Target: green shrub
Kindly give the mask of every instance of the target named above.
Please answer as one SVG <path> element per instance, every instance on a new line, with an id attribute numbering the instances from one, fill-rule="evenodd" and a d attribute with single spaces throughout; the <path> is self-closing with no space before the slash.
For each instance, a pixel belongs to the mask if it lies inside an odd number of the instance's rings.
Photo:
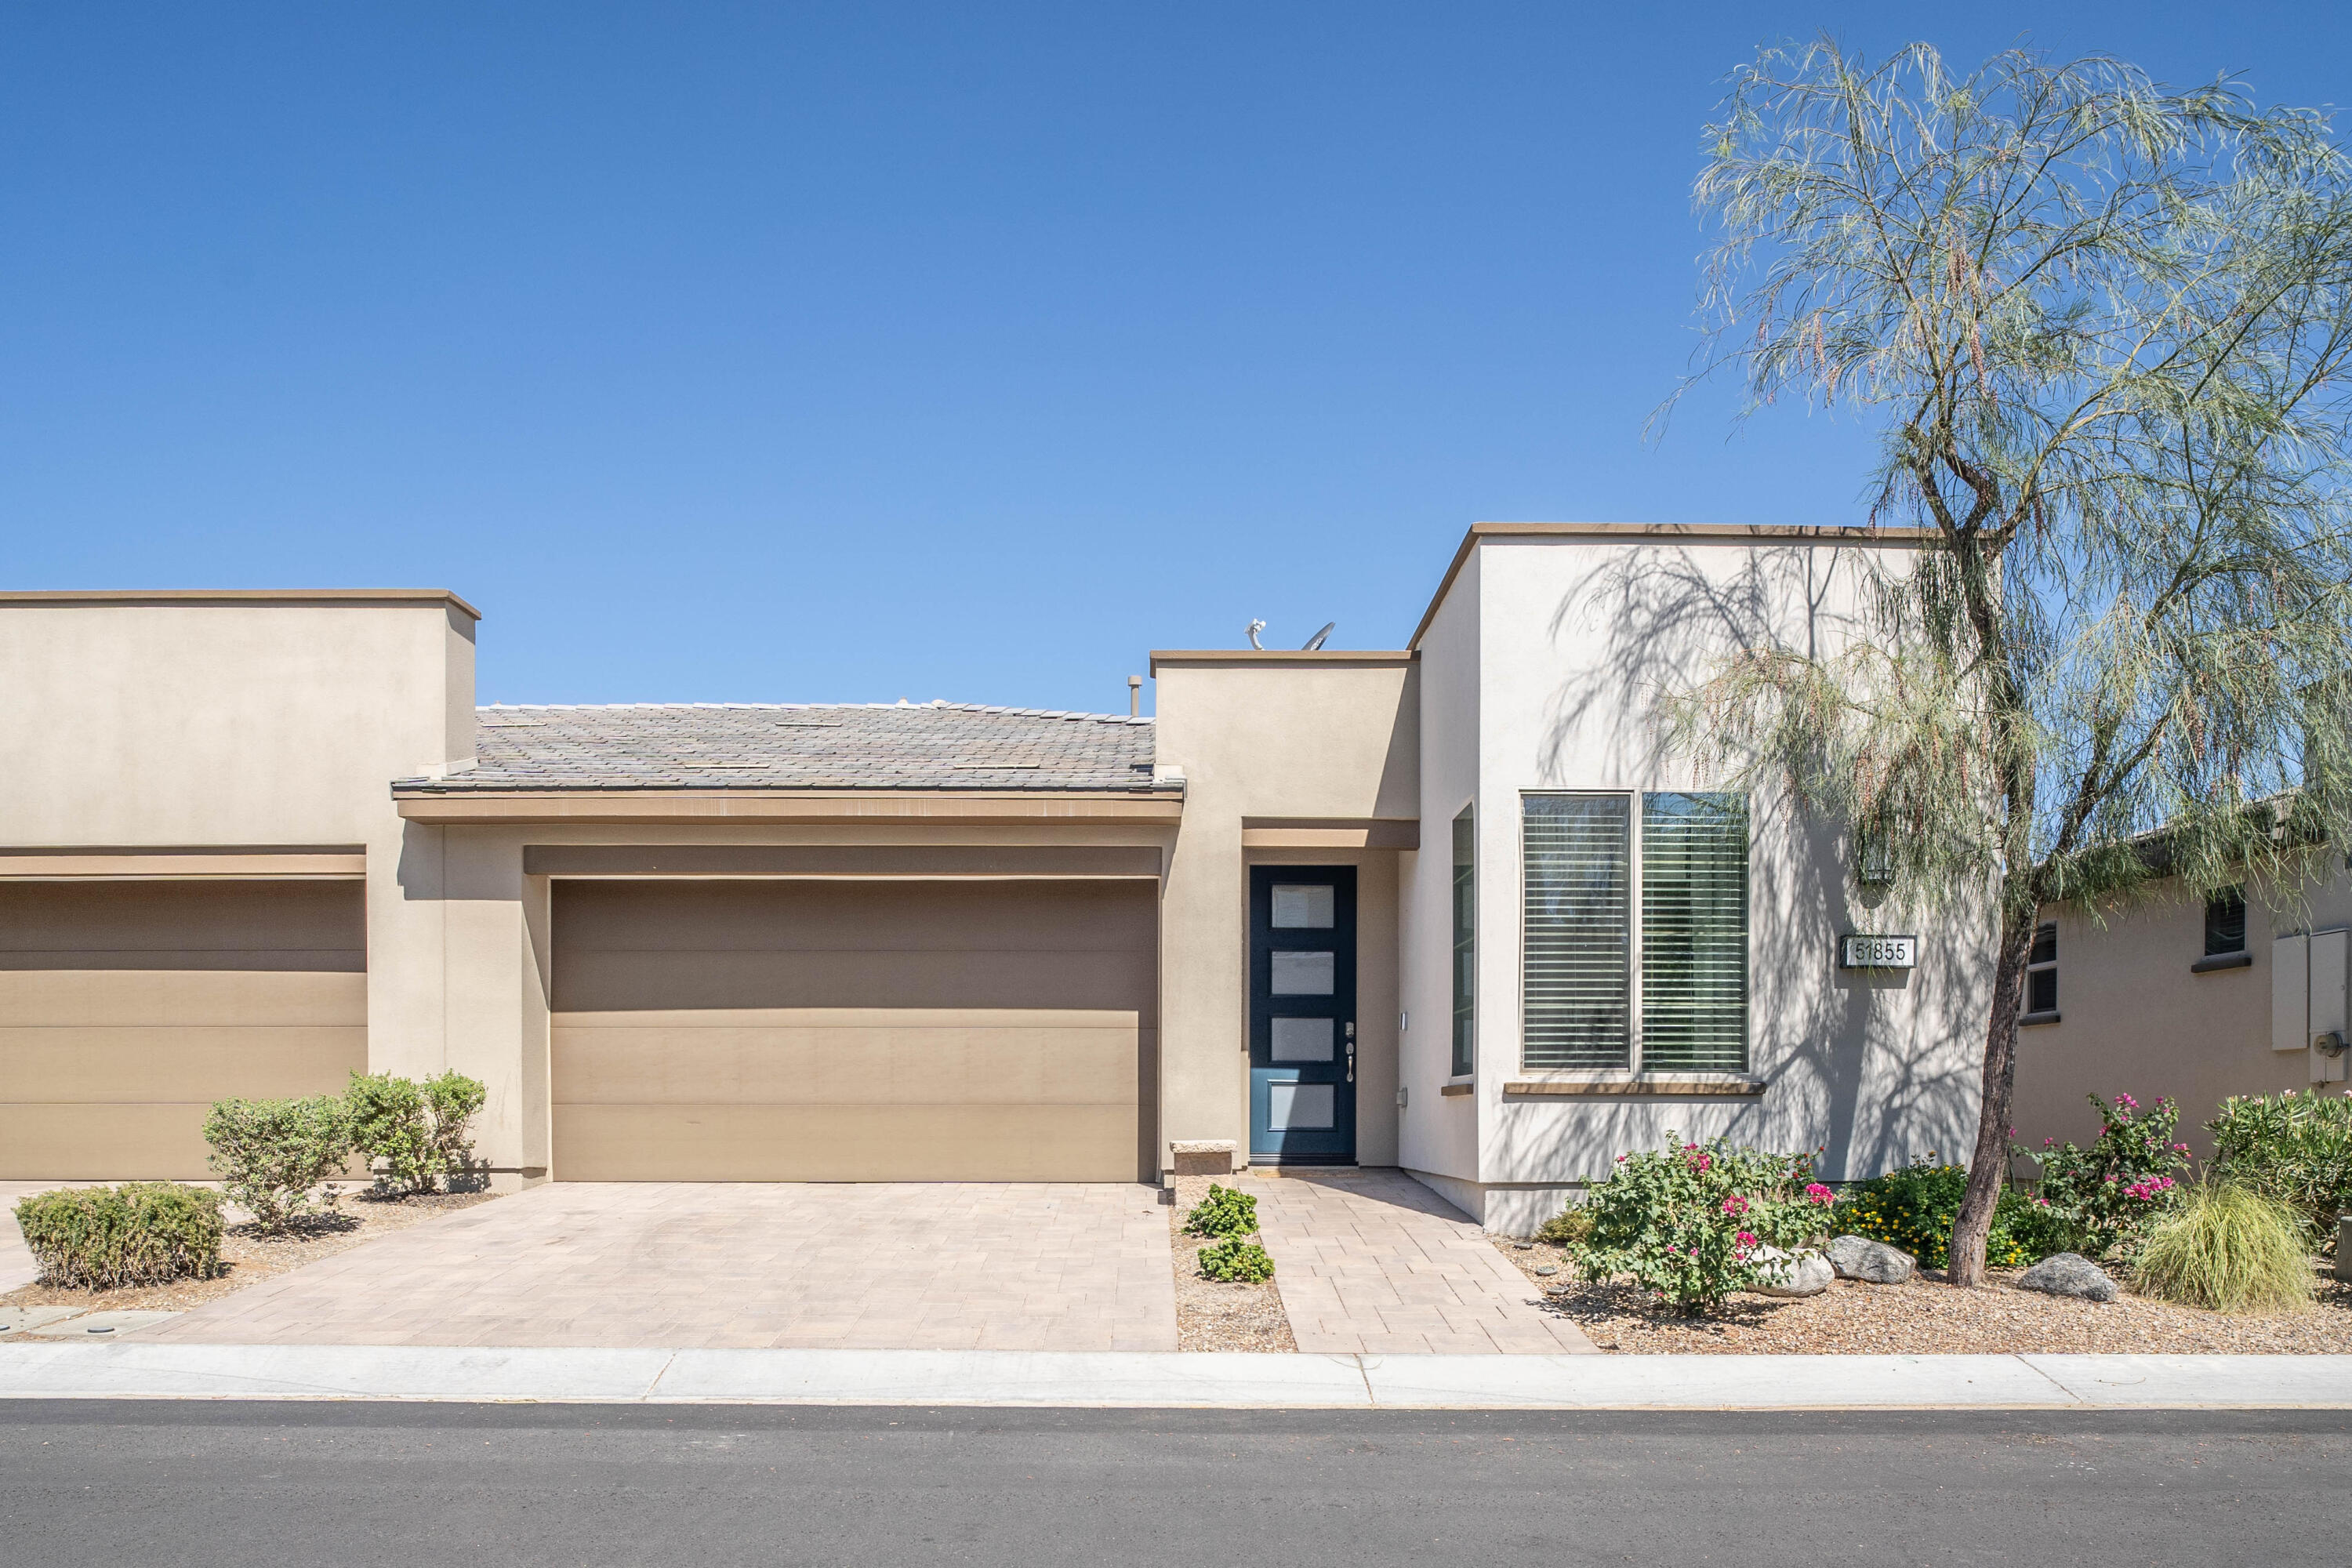
<path id="1" fill-rule="evenodd" d="M 2142 1294 L 2229 1313 L 2306 1310 L 2314 1293 L 2315 1280 L 2297 1214 L 2284 1205 L 2234 1183 L 2188 1186 L 2170 1213 L 2149 1228 L 2139 1253 L 2135 1280 Z"/>
<path id="2" fill-rule="evenodd" d="M 398 1193 L 419 1193 L 431 1190 L 436 1178 L 467 1170 L 471 1146 L 467 1137 L 467 1123 L 485 1101 L 486 1090 L 480 1082 L 451 1071 L 420 1084 L 388 1074 L 352 1074 L 344 1099 L 352 1121 L 353 1148 L 368 1159 L 382 1184 Z"/>
<path id="3" fill-rule="evenodd" d="M 352 1153 L 351 1121 L 343 1101 L 332 1096 L 306 1099 L 265 1100 L 228 1100 L 213 1105 L 203 1131 L 211 1151 L 209 1164 L 222 1174 L 230 1197 L 252 1213 L 256 1226 L 264 1230 L 281 1229 L 293 1215 L 310 1210 L 310 1190 L 340 1173 Z"/>
<path id="4" fill-rule="evenodd" d="M 1572 1203 L 1559 1215 L 1547 1221 L 1537 1232 L 1536 1240 L 1571 1249 L 1580 1247 L 1590 1238 L 1595 1218 L 1589 1206 Z"/>
<path id="5" fill-rule="evenodd" d="M 1885 1242 L 1912 1255 L 1923 1267 L 1941 1268 L 1948 1265 L 1950 1240 L 1969 1176 L 1966 1166 L 1922 1162 L 1853 1184 L 1840 1211 L 1841 1223 L 1852 1233 Z M 2076 1228 L 2045 1200 L 2006 1187 L 1999 1197 L 1987 1248 L 1987 1263 L 1993 1267 L 2021 1268 L 2077 1245 Z"/>
<path id="6" fill-rule="evenodd" d="M 217 1274 L 224 1227 L 222 1196 L 209 1190 L 172 1183 L 140 1183 L 113 1187 L 68 1188 L 32 1194 L 17 1203 L 15 1215 L 47 1283 L 58 1287 L 103 1289 Z"/>
<path id="7" fill-rule="evenodd" d="M 1200 1250 L 1197 1256 L 1201 1274 L 1206 1279 L 1224 1282 L 1257 1283 L 1274 1278 L 1275 1263 L 1260 1244 L 1245 1240 L 1238 1235 L 1231 1235 Z"/>
<path id="8" fill-rule="evenodd" d="M 1671 1132 L 1665 1148 L 1619 1155 L 1611 1177 L 1592 1187 L 1584 1206 L 1591 1212 L 1589 1233 L 1571 1253 L 1588 1278 L 1627 1275 L 1685 1314 L 1714 1307 L 1728 1293 L 1759 1283 L 1766 1266 L 1754 1257 L 1764 1245 L 1794 1250 L 1816 1241 L 1832 1223 L 1838 1199 L 1827 1186 L 1810 1181 L 1810 1157 L 1730 1147 L 1725 1139 L 1677 1145 Z"/>
<path id="9" fill-rule="evenodd" d="M 2189 1146 L 2172 1139 L 2179 1117 L 2179 1105 L 2162 1095 L 2145 1110 L 2129 1094 L 2118 1094 L 2111 1103 L 2087 1096 L 2102 1118 L 2100 1137 L 2086 1150 L 2049 1138 L 2040 1153 L 2015 1148 L 2040 1166 L 2039 1195 L 2077 1233 L 2083 1253 L 2095 1258 L 2112 1252 L 2133 1254 L 2145 1229 L 2169 1209 L 2189 1163 Z"/>
<path id="10" fill-rule="evenodd" d="M 389 1074 L 368 1075 L 353 1072 L 345 1094 L 354 1149 L 367 1159 L 382 1182 L 398 1192 L 427 1191 L 436 1173 L 433 1145 L 424 1095 L 415 1082 Z"/>
<path id="11" fill-rule="evenodd" d="M 2291 1090 L 2276 1096 L 2230 1098 L 2206 1127 L 2215 1140 L 2215 1175 L 2287 1205 L 2296 1215 L 2307 1247 L 2317 1250 L 2335 1238 L 2339 1213 L 2352 1205 L 2352 1097 Z"/>
<path id="12" fill-rule="evenodd" d="M 422 1088 L 430 1120 L 429 1138 L 436 1170 L 446 1179 L 469 1173 L 473 1167 L 472 1146 L 468 1133 L 471 1118 L 480 1110 L 487 1098 L 484 1084 L 452 1070 L 425 1081 Z"/>
<path id="13" fill-rule="evenodd" d="M 1241 1237 L 1257 1231 L 1255 1196 L 1213 1184 L 1206 1199 L 1188 1213 L 1185 1229 L 1192 1234 L 1204 1237 Z"/>

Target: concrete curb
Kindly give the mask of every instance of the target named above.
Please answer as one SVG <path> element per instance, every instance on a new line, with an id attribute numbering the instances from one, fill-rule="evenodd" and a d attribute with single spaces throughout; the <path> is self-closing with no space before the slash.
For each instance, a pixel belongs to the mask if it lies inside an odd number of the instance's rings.
<path id="1" fill-rule="evenodd" d="M 2291 1408 L 2352 1409 L 2352 1356 L 1457 1356 L 1158 1353 L 171 1345 L 167 1344 L 0 1344 L 0 1399 L 195 1399 L 1223 1408 L 1706 1410 Z"/>

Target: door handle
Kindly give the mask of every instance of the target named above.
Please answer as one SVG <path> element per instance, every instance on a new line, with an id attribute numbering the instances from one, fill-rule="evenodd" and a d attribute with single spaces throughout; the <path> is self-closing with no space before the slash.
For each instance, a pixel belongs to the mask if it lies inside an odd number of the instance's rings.
<path id="1" fill-rule="evenodd" d="M 1356 1025 L 1350 1020 L 1345 1026 L 1346 1060 L 1346 1082 L 1354 1083 L 1354 1067 L 1356 1049 Z"/>

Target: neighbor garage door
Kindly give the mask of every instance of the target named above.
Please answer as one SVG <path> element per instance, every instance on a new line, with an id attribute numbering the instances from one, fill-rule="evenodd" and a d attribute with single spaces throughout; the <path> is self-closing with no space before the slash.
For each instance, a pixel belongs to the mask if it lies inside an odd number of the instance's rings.
<path id="1" fill-rule="evenodd" d="M 1149 881 L 558 881 L 554 884 L 553 1175 L 562 1180 L 1136 1181 L 1149 1162 L 1148 1087 L 1153 1075 L 1156 902 Z"/>
<path id="2" fill-rule="evenodd" d="M 0 1178 L 208 1178 L 202 1122 L 213 1100 L 340 1093 L 367 1058 L 363 884 L 352 881 L 0 883 Z"/>

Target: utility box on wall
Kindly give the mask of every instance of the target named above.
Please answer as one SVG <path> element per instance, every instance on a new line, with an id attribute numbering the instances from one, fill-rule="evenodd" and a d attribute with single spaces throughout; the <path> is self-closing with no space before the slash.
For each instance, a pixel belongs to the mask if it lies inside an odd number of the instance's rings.
<path id="1" fill-rule="evenodd" d="M 2311 1083 L 2345 1082 L 2352 1064 L 2344 1044 L 2352 1035 L 2352 931 L 2337 929 L 2277 938 L 2273 951 L 2272 1045 L 2275 1051 L 2303 1050 L 2309 1055 Z"/>

